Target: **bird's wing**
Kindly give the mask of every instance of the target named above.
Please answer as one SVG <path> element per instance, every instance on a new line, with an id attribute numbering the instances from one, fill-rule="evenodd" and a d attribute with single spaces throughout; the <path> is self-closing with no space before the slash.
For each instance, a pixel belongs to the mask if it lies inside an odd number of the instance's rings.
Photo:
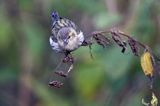
<path id="1" fill-rule="evenodd" d="M 56 38 L 54 36 L 50 36 L 49 41 L 52 48 L 54 50 L 58 52 L 61 52 L 62 50 L 59 45 Z"/>
<path id="2" fill-rule="evenodd" d="M 65 23 L 63 24 L 67 27 L 72 27 L 76 32 L 80 33 L 80 30 L 79 29 L 74 22 L 68 19 L 64 18 L 60 20 L 62 21 L 60 22 Z"/>
<path id="3" fill-rule="evenodd" d="M 77 33 L 80 33 L 80 30 L 78 30 L 77 26 L 74 24 L 75 23 L 70 20 L 65 18 L 61 18 L 60 16 L 60 19 L 56 21 L 55 20 L 52 26 L 52 33 L 57 39 L 57 35 L 59 31 L 59 30 L 65 27 L 70 27 L 74 29 Z"/>

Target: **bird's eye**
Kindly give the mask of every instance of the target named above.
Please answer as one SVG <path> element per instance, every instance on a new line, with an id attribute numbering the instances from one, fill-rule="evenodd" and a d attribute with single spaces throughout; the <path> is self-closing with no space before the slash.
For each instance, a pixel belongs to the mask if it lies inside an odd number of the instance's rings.
<path id="1" fill-rule="evenodd" d="M 70 37 L 72 36 L 68 36 L 68 39 L 72 38 Z"/>

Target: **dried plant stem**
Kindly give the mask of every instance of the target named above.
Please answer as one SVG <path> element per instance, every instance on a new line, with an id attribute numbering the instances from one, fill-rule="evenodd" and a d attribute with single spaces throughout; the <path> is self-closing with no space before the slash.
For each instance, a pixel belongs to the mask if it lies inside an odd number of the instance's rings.
<path id="1" fill-rule="evenodd" d="M 120 34 L 130 39 L 133 39 L 132 37 L 120 31 L 119 30 L 119 34 Z M 146 45 L 142 44 L 142 43 L 134 39 L 138 44 L 145 49 L 146 49 Z"/>
<path id="2" fill-rule="evenodd" d="M 109 30 L 105 31 L 97 31 L 91 34 L 94 34 L 92 35 L 97 34 L 99 35 L 104 34 L 111 34 L 115 33 L 119 35 L 121 35 L 128 38 L 128 39 L 132 39 L 138 43 L 139 45 L 145 49 L 147 48 L 146 45 L 145 45 L 131 37 L 130 35 L 126 34 L 125 33 L 114 28 L 114 29 Z"/>
<path id="3" fill-rule="evenodd" d="M 73 65 L 72 63 L 67 72 L 67 74 L 73 69 Z"/>
<path id="4" fill-rule="evenodd" d="M 107 34 L 111 34 L 115 33 L 121 35 L 130 39 L 132 39 L 138 43 L 139 45 L 145 49 L 147 48 L 146 45 L 145 45 L 131 37 L 130 35 L 126 34 L 125 33 L 114 28 L 115 29 L 113 29 L 106 31 L 97 31 L 97 34 L 103 33 Z"/>

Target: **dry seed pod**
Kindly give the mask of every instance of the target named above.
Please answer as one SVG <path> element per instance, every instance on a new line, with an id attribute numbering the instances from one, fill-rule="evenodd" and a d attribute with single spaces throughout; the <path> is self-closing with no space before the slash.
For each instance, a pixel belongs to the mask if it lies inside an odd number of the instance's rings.
<path id="1" fill-rule="evenodd" d="M 148 103 L 143 100 L 145 99 L 142 99 L 142 104 L 145 106 L 158 106 L 158 100 L 154 93 L 152 91 L 152 98 L 150 102 Z"/>
<path id="2" fill-rule="evenodd" d="M 153 77 L 154 67 L 153 69 L 152 57 L 149 51 L 145 51 L 141 57 L 141 66 L 145 75 L 148 76 L 149 76 Z"/>
<path id="3" fill-rule="evenodd" d="M 151 106 L 158 106 L 158 100 L 154 93 L 152 93 L 152 95 Z"/>

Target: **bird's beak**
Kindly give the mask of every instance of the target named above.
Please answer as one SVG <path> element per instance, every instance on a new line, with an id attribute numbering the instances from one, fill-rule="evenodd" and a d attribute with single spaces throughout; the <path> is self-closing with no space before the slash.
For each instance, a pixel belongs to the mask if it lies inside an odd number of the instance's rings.
<path id="1" fill-rule="evenodd" d="M 66 46 L 68 43 L 68 39 L 64 39 L 64 45 Z"/>

